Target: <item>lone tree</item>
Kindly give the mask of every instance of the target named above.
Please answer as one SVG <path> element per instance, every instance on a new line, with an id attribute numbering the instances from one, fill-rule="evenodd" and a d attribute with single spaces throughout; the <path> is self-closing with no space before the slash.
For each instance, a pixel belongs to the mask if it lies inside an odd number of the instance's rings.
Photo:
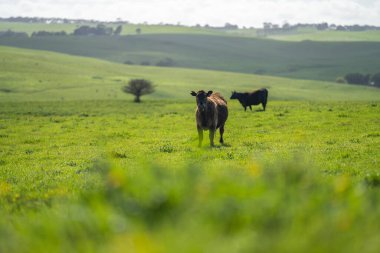
<path id="1" fill-rule="evenodd" d="M 123 89 L 124 92 L 127 93 L 135 95 L 135 97 L 134 102 L 138 103 L 141 102 L 140 97 L 144 95 L 153 93 L 155 90 L 153 85 L 151 81 L 143 79 L 133 79 L 128 82 L 128 85 L 124 86 Z"/>

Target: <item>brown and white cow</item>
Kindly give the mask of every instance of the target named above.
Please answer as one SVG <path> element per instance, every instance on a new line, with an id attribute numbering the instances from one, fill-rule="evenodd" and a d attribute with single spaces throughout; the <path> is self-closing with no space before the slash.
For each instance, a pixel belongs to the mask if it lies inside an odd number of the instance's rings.
<path id="1" fill-rule="evenodd" d="M 214 146 L 214 136 L 216 131 L 219 127 L 220 135 L 220 143 L 223 144 L 224 142 L 223 140 L 224 126 L 228 116 L 228 112 L 227 103 L 225 99 L 218 93 L 214 93 L 211 91 L 206 92 L 201 90 L 197 92 L 192 91 L 191 95 L 196 97 L 197 108 L 196 111 L 196 119 L 199 141 L 199 146 L 203 145 L 202 144 L 203 138 L 203 130 L 209 130 L 210 146 Z"/>

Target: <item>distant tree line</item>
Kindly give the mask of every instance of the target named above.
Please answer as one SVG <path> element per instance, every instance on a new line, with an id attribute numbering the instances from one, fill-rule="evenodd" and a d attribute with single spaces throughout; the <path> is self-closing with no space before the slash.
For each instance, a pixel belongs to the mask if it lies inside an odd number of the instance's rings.
<path id="1" fill-rule="evenodd" d="M 124 21 L 119 18 L 115 21 L 101 21 L 97 20 L 79 19 L 56 18 L 49 18 L 29 17 L 17 17 L 1 18 L 0 16 L 0 22 L 15 22 L 32 23 L 36 23 L 57 24 L 79 24 L 88 23 L 97 24 L 101 23 L 114 24 L 129 24 L 129 21 Z"/>
<path id="2" fill-rule="evenodd" d="M 118 25 L 115 29 L 112 27 L 108 27 L 103 24 L 99 24 L 95 27 L 92 27 L 87 25 L 81 26 L 74 30 L 74 32 L 70 35 L 79 36 L 104 35 L 105 36 L 116 35 L 120 35 L 122 31 L 122 25 Z M 64 36 L 69 35 L 64 31 L 54 32 L 56 31 L 36 31 L 31 34 L 31 37 L 52 36 Z M 28 37 L 28 34 L 24 32 L 15 32 L 11 30 L 6 30 L 8 31 L 0 31 L 0 37 Z M 140 34 L 141 32 L 141 28 L 139 32 Z"/>
<path id="3" fill-rule="evenodd" d="M 380 72 L 377 73 L 372 75 L 370 74 L 354 73 L 350 73 L 346 74 L 343 78 L 337 78 L 337 82 L 340 83 L 345 83 L 361 85 L 368 85 L 378 87 L 380 88 Z"/>
<path id="4" fill-rule="evenodd" d="M 31 35 L 31 37 L 46 36 L 65 36 L 68 34 L 64 31 L 56 32 L 40 31 L 36 31 L 38 32 L 33 32 Z"/>
<path id="5" fill-rule="evenodd" d="M 82 36 L 99 35 L 108 36 L 115 35 L 117 36 L 121 34 L 122 30 L 122 25 L 118 25 L 115 29 L 112 27 L 107 27 L 107 26 L 103 24 L 99 24 L 95 27 L 92 27 L 87 25 L 81 26 L 78 28 L 74 30 L 73 35 L 76 36 Z"/>
<path id="6" fill-rule="evenodd" d="M 314 28 L 320 31 L 326 30 L 349 31 L 355 32 L 358 31 L 376 30 L 380 30 L 380 27 L 376 26 L 364 25 L 341 25 L 329 24 L 325 22 L 321 23 L 311 24 L 306 24 L 300 23 L 292 25 L 286 22 L 282 25 L 276 24 L 268 22 L 263 23 L 263 28 L 258 30 L 257 32 L 259 36 L 263 36 L 268 35 L 279 33 L 295 31 L 301 28 Z"/>
<path id="7" fill-rule="evenodd" d="M 15 32 L 11 30 L 6 30 L 8 31 L 0 31 L 0 38 L 11 37 L 23 38 L 27 38 L 28 36 L 28 34 L 24 32 Z"/>
<path id="8" fill-rule="evenodd" d="M 306 27 L 314 27 L 319 30 L 325 30 L 354 31 L 376 30 L 380 30 L 380 26 L 362 25 L 341 25 L 329 24 L 325 22 L 312 24 L 300 23 L 292 25 L 286 22 L 281 25 L 269 22 L 263 23 L 263 28 L 258 31 L 262 34 L 265 32 L 281 32 L 295 30 L 299 28 Z M 0 22 L 12 22 L 35 23 L 58 24 L 90 24 L 94 25 L 103 24 L 117 24 L 121 25 L 126 24 L 130 24 L 130 22 L 119 18 L 115 21 L 105 21 L 82 19 L 53 18 L 28 17 L 11 17 L 7 18 L 0 18 Z M 217 29 L 239 29 L 239 26 L 231 23 L 227 23 L 223 26 L 212 26 L 207 24 L 203 25 L 198 24 L 192 27 L 199 27 Z M 177 24 L 176 25 L 161 22 L 159 25 L 166 26 L 179 26 L 186 27 L 185 25 Z M 146 26 L 147 24 L 145 21 L 144 23 Z M 248 28 L 254 28 L 253 26 Z"/>
<path id="9" fill-rule="evenodd" d="M 148 61 L 143 61 L 138 64 L 144 66 L 149 66 L 153 65 L 161 67 L 172 67 L 176 65 L 173 59 L 168 57 L 165 58 L 155 63 L 152 63 Z M 129 65 L 134 65 L 135 63 L 129 60 L 128 60 L 123 63 Z"/>
<path id="10" fill-rule="evenodd" d="M 74 30 L 73 35 L 79 36 L 98 35 L 118 35 L 120 34 L 122 29 L 120 24 L 115 30 L 111 27 L 108 27 L 103 24 L 99 24 L 95 27 L 87 26 L 88 25 L 82 26 Z"/>

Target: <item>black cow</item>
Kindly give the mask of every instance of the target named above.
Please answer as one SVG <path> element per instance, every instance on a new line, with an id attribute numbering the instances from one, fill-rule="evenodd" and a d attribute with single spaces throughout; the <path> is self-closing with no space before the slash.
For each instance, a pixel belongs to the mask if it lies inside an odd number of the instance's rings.
<path id="1" fill-rule="evenodd" d="M 252 112 L 252 108 L 251 105 L 258 105 L 261 103 L 263 107 L 264 111 L 265 111 L 266 106 L 268 97 L 268 90 L 264 88 L 257 90 L 250 93 L 249 92 L 241 93 L 234 91 L 231 96 L 230 99 L 238 99 L 241 104 L 244 108 L 246 112 L 248 105 Z"/>

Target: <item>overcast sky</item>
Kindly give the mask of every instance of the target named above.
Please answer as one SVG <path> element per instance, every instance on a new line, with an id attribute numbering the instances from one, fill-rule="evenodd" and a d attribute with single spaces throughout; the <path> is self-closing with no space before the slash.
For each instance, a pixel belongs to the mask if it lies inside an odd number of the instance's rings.
<path id="1" fill-rule="evenodd" d="M 292 24 L 297 23 L 308 23 L 325 22 L 339 24 L 363 24 L 380 25 L 380 0 L 252 0 L 127 0 L 0 0 L 0 17 L 21 16 L 58 17 L 92 19 L 101 20 L 115 20 L 119 18 L 133 22 L 163 23 L 179 23 L 189 25 L 200 24 L 223 25 L 227 22 L 244 26 L 262 26 L 262 22 L 271 22 L 281 24 L 286 21 Z"/>

